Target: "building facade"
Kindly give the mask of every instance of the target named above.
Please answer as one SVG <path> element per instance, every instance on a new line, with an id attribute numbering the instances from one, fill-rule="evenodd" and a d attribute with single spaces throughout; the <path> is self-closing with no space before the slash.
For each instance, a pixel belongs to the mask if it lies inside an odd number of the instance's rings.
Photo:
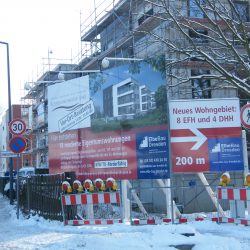
<path id="1" fill-rule="evenodd" d="M 64 79 L 60 80 L 58 74 L 63 71 L 72 71 L 76 65 L 72 64 L 59 64 L 53 68 L 55 69 L 45 72 L 37 81 L 30 84 L 26 87 L 26 93 L 23 99 L 23 103 L 32 103 L 28 110 L 29 124 L 31 132 L 33 138 L 32 147 L 32 165 L 41 172 L 43 171 L 47 172 L 49 167 L 48 164 L 48 86 L 65 80 L 69 80 L 80 76 L 79 73 L 70 73 L 64 75 Z"/>

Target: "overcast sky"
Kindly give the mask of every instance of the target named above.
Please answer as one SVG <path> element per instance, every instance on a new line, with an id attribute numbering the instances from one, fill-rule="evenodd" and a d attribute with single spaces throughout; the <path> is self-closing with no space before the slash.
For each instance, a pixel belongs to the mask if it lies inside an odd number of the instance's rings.
<path id="1" fill-rule="evenodd" d="M 48 51 L 52 51 L 51 57 L 61 59 L 69 59 L 76 56 L 80 50 L 80 20 L 84 20 L 94 8 L 94 0 L 7 0 L 0 0 L 0 41 L 9 42 L 10 58 L 11 81 L 12 93 L 12 104 L 18 103 L 23 94 L 21 91 L 24 87 L 24 83 L 28 81 L 36 80 L 42 70 L 43 65 L 49 60 L 41 58 L 48 58 Z M 6 46 L 0 44 L 0 106 L 7 108 L 7 80 L 6 57 Z M 96 0 L 96 3 L 104 0 Z M 80 11 L 82 14 L 80 19 Z"/>

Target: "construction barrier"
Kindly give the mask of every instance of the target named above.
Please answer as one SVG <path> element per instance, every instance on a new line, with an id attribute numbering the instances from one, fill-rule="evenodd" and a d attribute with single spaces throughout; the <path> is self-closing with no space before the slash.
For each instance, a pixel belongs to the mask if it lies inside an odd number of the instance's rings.
<path id="1" fill-rule="evenodd" d="M 133 218 L 131 224 L 132 225 L 151 225 L 168 224 L 172 224 L 172 220 L 167 218 L 163 218 L 161 219 L 157 218 L 139 219 Z M 197 221 L 210 221 L 217 222 L 218 220 L 218 219 L 213 217 L 209 218 L 200 217 L 190 218 L 183 218 L 185 217 L 181 218 L 175 219 L 173 224 L 180 224 Z"/>
<path id="2" fill-rule="evenodd" d="M 221 215 L 218 210 L 217 212 L 218 212 L 217 222 L 241 224 L 244 225 L 250 225 L 250 188 L 225 187 L 217 187 L 217 196 L 218 202 L 219 204 L 219 200 L 229 201 L 230 215 L 228 216 L 221 216 Z"/>
<path id="3" fill-rule="evenodd" d="M 166 223 L 172 223 L 172 220 L 167 218 L 165 219 L 161 219 L 155 218 L 149 219 L 150 218 L 146 219 L 132 219 L 131 225 L 156 225 Z M 175 220 L 174 221 L 175 224 L 187 223 L 189 221 L 185 218 L 180 218 Z"/>
<path id="4" fill-rule="evenodd" d="M 100 192 L 98 193 L 89 193 L 67 194 L 62 194 L 61 197 L 62 210 L 64 223 L 66 225 L 104 225 L 118 223 L 122 223 L 121 214 L 121 207 L 120 196 L 119 192 Z"/>

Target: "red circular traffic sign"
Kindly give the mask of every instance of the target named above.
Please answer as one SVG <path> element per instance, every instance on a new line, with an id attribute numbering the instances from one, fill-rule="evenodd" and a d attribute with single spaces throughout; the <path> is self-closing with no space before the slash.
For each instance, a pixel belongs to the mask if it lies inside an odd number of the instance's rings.
<path id="1" fill-rule="evenodd" d="M 244 105 L 241 109 L 240 117 L 241 121 L 242 124 L 245 128 L 250 129 L 250 104 L 245 104 L 247 105 Z"/>
<path id="2" fill-rule="evenodd" d="M 23 137 L 17 136 L 15 137 L 13 137 L 9 142 L 9 146 L 10 150 L 14 153 L 20 153 L 24 151 L 26 147 L 26 141 Z"/>
<path id="3" fill-rule="evenodd" d="M 26 125 L 24 121 L 20 119 L 15 119 L 11 121 L 9 125 L 9 131 L 12 133 L 10 134 L 17 135 L 22 135 L 26 130 Z"/>

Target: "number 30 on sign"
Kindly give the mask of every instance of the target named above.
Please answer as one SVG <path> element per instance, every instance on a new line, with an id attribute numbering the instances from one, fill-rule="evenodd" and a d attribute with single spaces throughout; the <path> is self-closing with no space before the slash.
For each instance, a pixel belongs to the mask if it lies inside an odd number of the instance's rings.
<path id="1" fill-rule="evenodd" d="M 9 131 L 14 135 L 22 135 L 26 130 L 26 125 L 24 121 L 20 119 L 15 119 L 11 121 L 9 125 Z"/>

